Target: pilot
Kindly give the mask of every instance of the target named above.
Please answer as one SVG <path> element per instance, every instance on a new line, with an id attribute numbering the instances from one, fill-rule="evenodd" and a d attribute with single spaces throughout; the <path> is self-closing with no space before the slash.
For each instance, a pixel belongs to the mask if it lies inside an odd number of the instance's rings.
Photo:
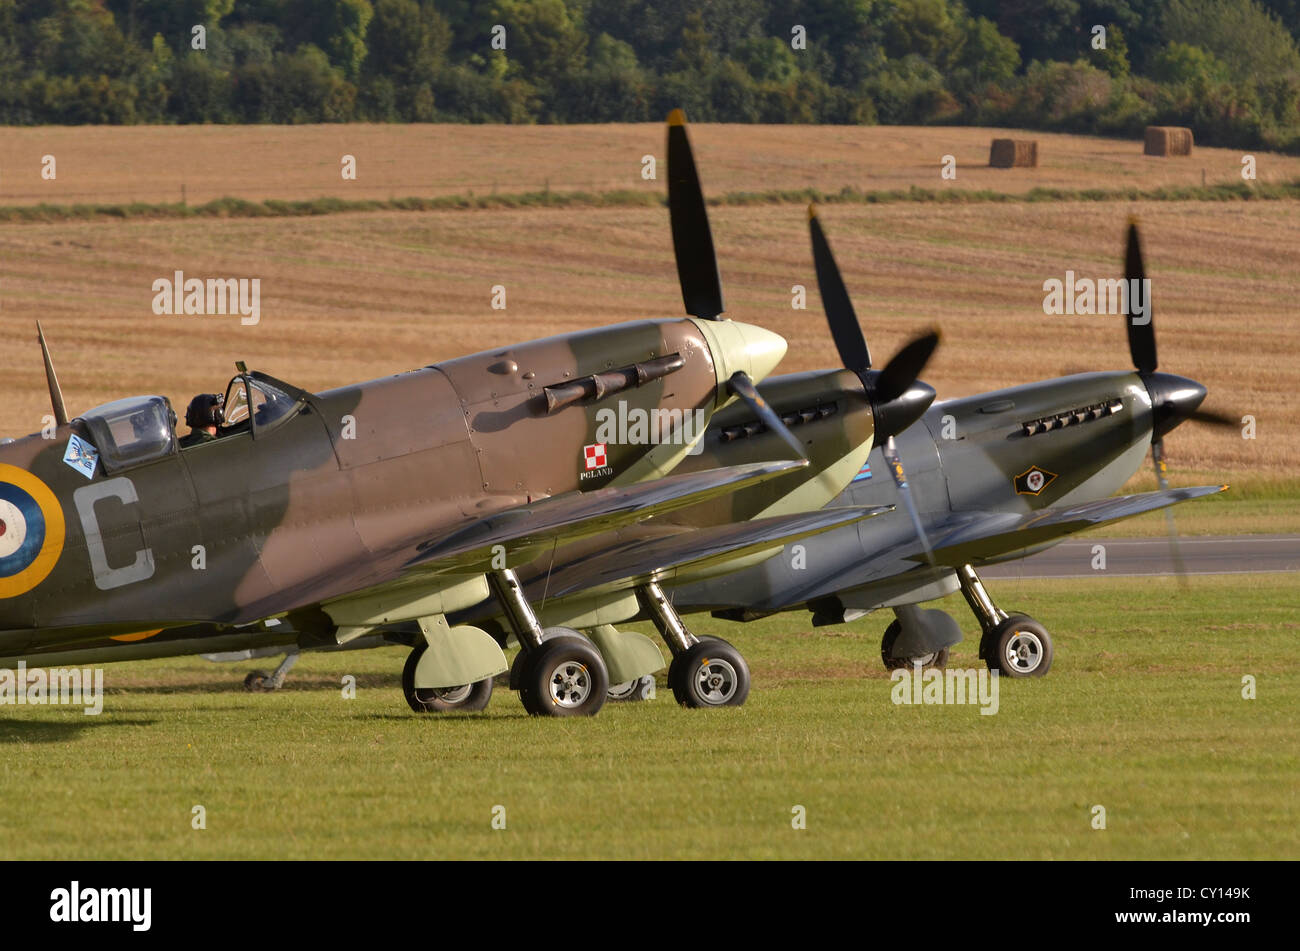
<path id="1" fill-rule="evenodd" d="M 217 428 L 223 419 L 224 396 L 220 394 L 199 394 L 192 399 L 186 411 L 185 422 L 190 428 L 190 433 L 182 438 L 179 443 L 181 449 L 218 439 Z"/>

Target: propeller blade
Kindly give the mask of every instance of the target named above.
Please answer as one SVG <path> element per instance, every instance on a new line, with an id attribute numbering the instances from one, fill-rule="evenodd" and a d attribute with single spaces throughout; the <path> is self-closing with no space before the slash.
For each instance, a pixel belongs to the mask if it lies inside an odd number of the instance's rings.
<path id="1" fill-rule="evenodd" d="M 42 351 L 47 382 L 51 403 L 56 424 L 62 425 L 68 422 L 66 410 L 63 398 L 48 346 L 39 319 L 37 322 L 38 338 Z"/>
<path id="2" fill-rule="evenodd" d="M 1167 469 L 1167 465 L 1164 454 L 1162 440 L 1154 440 L 1152 443 L 1152 457 L 1159 488 L 1162 490 L 1168 490 Z"/>
<path id="3" fill-rule="evenodd" d="M 842 277 L 816 214 L 815 206 L 810 205 L 808 212 L 814 264 L 823 307 L 833 339 L 842 362 L 847 369 L 858 372 L 871 368 L 870 353 Z"/>
<path id="4" fill-rule="evenodd" d="M 903 395 L 916 383 L 925 366 L 940 342 L 941 336 L 937 330 L 931 330 L 910 341 L 888 362 L 878 378 L 872 397 L 878 405 L 887 403 Z"/>
<path id="5" fill-rule="evenodd" d="M 785 424 L 780 417 L 763 398 L 749 376 L 743 371 L 736 371 L 727 382 L 730 392 L 747 405 L 764 424 L 783 439 L 793 450 L 798 458 L 806 459 L 804 448 L 798 439 Z"/>
<path id="6" fill-rule="evenodd" d="M 668 117 L 667 147 L 668 169 L 668 197 L 671 228 L 677 267 L 686 313 L 705 319 L 716 319 L 724 310 L 720 276 L 704 199 L 685 125 L 685 116 L 681 109 L 674 109 Z"/>
<path id="7" fill-rule="evenodd" d="M 1236 428 L 1242 425 L 1240 419 L 1211 411 L 1198 409 L 1186 417 L 1186 419 L 1211 425 L 1225 427 Z"/>
<path id="8" fill-rule="evenodd" d="M 1156 346 L 1149 294 L 1146 295 L 1146 315 L 1138 318 L 1143 323 L 1134 323 L 1133 293 L 1132 289 L 1136 287 L 1145 289 L 1145 271 L 1139 234 L 1136 219 L 1130 218 L 1128 230 L 1125 263 L 1126 291 L 1125 295 L 1126 311 L 1126 325 L 1131 358 L 1139 373 L 1148 374 L 1155 372 L 1158 366 Z"/>
<path id="9" fill-rule="evenodd" d="M 931 567 L 937 569 L 932 548 L 920 520 L 894 439 L 891 435 L 882 447 L 882 451 L 912 522 L 915 532 L 923 547 L 927 560 Z"/>
<path id="10" fill-rule="evenodd" d="M 1171 552 L 1176 575 L 1182 588 L 1188 586 L 1185 564 L 1182 557 L 1174 515 L 1171 507 L 1166 507 L 1165 512 Z M 1164 453 L 1162 440 L 1153 440 L 1152 445 L 1152 456 L 1159 489 L 1164 490 L 1168 489 L 1167 464 Z"/>

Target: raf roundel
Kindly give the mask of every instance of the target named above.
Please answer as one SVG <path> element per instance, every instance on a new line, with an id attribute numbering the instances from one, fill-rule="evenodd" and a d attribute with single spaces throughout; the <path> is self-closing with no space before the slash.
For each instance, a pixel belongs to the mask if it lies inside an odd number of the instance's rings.
<path id="1" fill-rule="evenodd" d="M 0 464 L 0 598 L 11 598 L 26 593 L 44 580 L 57 562 L 64 544 L 65 528 L 62 510 L 57 498 L 41 480 L 27 471 L 12 465 Z"/>

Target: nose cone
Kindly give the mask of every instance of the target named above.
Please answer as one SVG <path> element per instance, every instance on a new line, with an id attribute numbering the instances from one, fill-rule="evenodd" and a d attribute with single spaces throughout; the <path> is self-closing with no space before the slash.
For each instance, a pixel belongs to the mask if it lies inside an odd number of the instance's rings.
<path id="1" fill-rule="evenodd" d="M 730 320 L 712 321 L 694 320 L 708 343 L 714 359 L 718 384 L 723 385 L 735 372 L 743 371 L 756 383 L 772 373 L 787 352 L 787 342 L 783 337 L 761 327 Z"/>
<path id="2" fill-rule="evenodd" d="M 921 418 L 936 398 L 936 392 L 932 386 L 920 381 L 916 381 L 901 395 L 886 402 L 873 404 L 875 427 L 874 440 L 878 445 L 890 436 L 897 435 Z"/>
<path id="3" fill-rule="evenodd" d="M 1153 440 L 1161 438 L 1198 409 L 1207 394 L 1206 387 L 1193 380 L 1172 374 L 1154 373 L 1143 377 L 1153 405 Z"/>

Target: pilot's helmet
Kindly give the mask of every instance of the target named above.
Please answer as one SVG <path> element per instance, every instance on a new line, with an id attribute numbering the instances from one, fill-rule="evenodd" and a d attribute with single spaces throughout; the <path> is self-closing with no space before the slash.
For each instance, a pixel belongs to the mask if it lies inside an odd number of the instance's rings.
<path id="1" fill-rule="evenodd" d="M 156 419 L 152 413 L 146 410 L 132 414 L 130 420 L 134 437 L 138 440 L 149 438 L 153 435 L 156 427 Z"/>
<path id="2" fill-rule="evenodd" d="M 185 424 L 191 428 L 197 428 L 220 425 L 224 418 L 224 395 L 215 394 L 199 394 L 192 399 L 186 411 Z"/>

